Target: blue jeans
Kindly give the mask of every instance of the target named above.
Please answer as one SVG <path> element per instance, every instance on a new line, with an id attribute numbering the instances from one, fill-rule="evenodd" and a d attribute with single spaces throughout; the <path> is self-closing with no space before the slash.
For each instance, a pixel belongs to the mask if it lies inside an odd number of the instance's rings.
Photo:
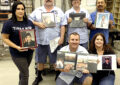
<path id="1" fill-rule="evenodd" d="M 109 75 L 107 76 L 102 79 L 101 80 L 99 83 L 99 85 L 114 85 L 115 76 L 113 75 Z"/>
<path id="2" fill-rule="evenodd" d="M 115 77 L 116 76 L 109 74 L 111 75 L 109 75 L 105 77 L 104 77 L 98 81 L 94 80 L 93 79 L 93 84 L 91 85 L 114 85 Z"/>

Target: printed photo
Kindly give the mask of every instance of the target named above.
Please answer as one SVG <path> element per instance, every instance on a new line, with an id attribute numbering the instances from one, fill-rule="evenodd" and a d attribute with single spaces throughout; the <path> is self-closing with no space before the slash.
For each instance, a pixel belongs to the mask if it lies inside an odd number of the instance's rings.
<path id="1" fill-rule="evenodd" d="M 65 55 L 64 52 L 61 51 L 57 51 L 57 57 L 56 64 L 56 68 L 63 69 L 64 67 L 64 59 Z"/>
<path id="2" fill-rule="evenodd" d="M 87 69 L 87 63 L 81 62 L 77 62 L 76 66 L 76 70 L 80 70 Z"/>
<path id="3" fill-rule="evenodd" d="M 86 14 L 84 13 L 70 13 L 69 17 L 73 18 L 72 19 L 72 22 L 68 25 L 72 28 L 79 28 L 77 27 L 81 28 L 79 27 L 85 27 L 86 25 L 87 24 L 83 22 L 83 18 L 87 17 L 86 16 Z"/>
<path id="4" fill-rule="evenodd" d="M 67 65 L 72 65 L 72 68 L 70 69 L 75 70 L 75 62 L 72 62 L 64 61 L 64 67 Z"/>
<path id="5" fill-rule="evenodd" d="M 56 26 L 55 17 L 54 13 L 48 12 L 43 12 L 41 16 L 42 17 L 42 21 L 45 25 L 47 27 L 55 27 Z"/>
<path id="6" fill-rule="evenodd" d="M 21 43 L 21 47 L 28 48 L 36 48 L 37 46 L 36 40 L 35 31 L 36 30 L 33 29 L 29 30 L 23 30 L 19 31 L 19 34 Z"/>
<path id="7" fill-rule="evenodd" d="M 102 69 L 112 69 L 112 61 L 111 56 L 103 56 L 102 59 Z"/>
<path id="8" fill-rule="evenodd" d="M 109 21 L 110 13 L 97 13 L 96 24 L 96 28 L 108 29 L 109 23 Z"/>
<path id="9" fill-rule="evenodd" d="M 72 53 L 65 53 L 65 61 L 69 61 L 74 62 L 76 61 L 76 56 L 77 58 L 76 54 Z"/>
<path id="10" fill-rule="evenodd" d="M 85 55 L 78 55 L 77 57 L 76 70 L 80 70 L 87 69 L 87 56 Z"/>

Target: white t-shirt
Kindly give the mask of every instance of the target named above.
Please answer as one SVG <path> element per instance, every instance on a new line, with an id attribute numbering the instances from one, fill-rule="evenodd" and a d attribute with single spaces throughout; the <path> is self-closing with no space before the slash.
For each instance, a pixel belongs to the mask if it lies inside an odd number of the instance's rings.
<path id="1" fill-rule="evenodd" d="M 77 75 L 78 71 L 74 70 L 69 71 L 71 72 L 61 72 L 59 76 L 59 78 L 60 78 L 66 82 L 68 84 L 70 84 L 73 80 L 76 75 Z M 79 45 L 77 51 L 76 52 L 84 53 L 88 54 L 88 51 L 83 47 Z M 62 51 L 70 52 L 69 45 L 63 47 L 59 50 Z"/>

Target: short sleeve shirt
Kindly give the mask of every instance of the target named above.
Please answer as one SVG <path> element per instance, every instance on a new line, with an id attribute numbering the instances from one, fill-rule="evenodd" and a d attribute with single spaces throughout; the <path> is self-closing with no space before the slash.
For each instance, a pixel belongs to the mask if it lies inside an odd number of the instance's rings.
<path id="1" fill-rule="evenodd" d="M 34 27 L 33 23 L 29 20 L 27 22 L 23 21 L 18 21 L 14 23 L 12 20 L 9 20 L 5 22 L 3 26 L 2 31 L 1 33 L 4 34 L 9 34 L 9 39 L 14 43 L 19 46 L 20 46 L 20 39 L 19 34 L 19 30 L 32 29 L 34 29 Z M 26 57 L 32 54 L 33 52 L 34 51 L 30 50 L 23 52 L 19 52 L 18 50 L 11 47 L 9 47 L 10 49 L 10 54 L 14 57 Z"/>
<path id="2" fill-rule="evenodd" d="M 93 36 L 97 33 L 103 33 L 105 37 L 106 41 L 107 44 L 109 41 L 109 28 L 107 29 L 100 29 L 98 28 L 94 30 L 90 30 L 90 38 L 88 39 L 92 40 Z M 92 24 L 96 23 L 95 22 L 97 11 L 96 11 L 92 13 L 91 14 Z M 107 11 L 104 12 L 106 13 L 110 13 L 110 20 L 114 21 L 114 19 L 112 13 L 111 13 Z M 116 22 L 113 22 L 113 26 L 115 23 Z"/>
<path id="3" fill-rule="evenodd" d="M 70 28 L 68 24 L 67 36 L 67 40 L 68 42 L 68 37 L 71 33 L 76 32 L 80 35 L 80 44 L 82 44 L 88 42 L 88 30 L 86 25 L 86 27 L 78 28 Z M 71 13 L 75 13 L 77 12 L 73 9 L 75 8 L 71 8 L 71 9 L 65 12 L 65 19 L 66 23 L 69 17 L 70 12 Z M 86 14 L 86 18 L 90 19 L 88 20 L 91 21 L 90 15 L 87 10 L 86 10 L 82 8 L 80 8 L 80 12 L 78 13 L 85 13 Z"/>
<path id="4" fill-rule="evenodd" d="M 62 80 L 66 81 L 66 78 L 69 78 L 69 80 L 75 79 L 74 78 L 78 72 L 79 71 L 75 71 L 73 70 L 69 72 L 61 72 L 60 76 L 59 76 Z M 83 47 L 79 45 L 77 50 L 75 51 L 78 52 L 88 54 L 88 51 Z M 70 52 L 69 45 L 65 46 L 60 49 L 60 51 L 65 51 L 63 52 L 67 51 L 65 52 Z M 72 82 L 72 81 L 71 80 L 71 82 Z"/>
<path id="5" fill-rule="evenodd" d="M 64 14 L 61 9 L 60 9 L 56 7 L 54 7 L 51 11 L 53 14 L 54 12 L 56 24 L 56 27 L 50 28 L 41 29 L 36 26 L 35 28 L 36 28 L 37 43 L 43 45 L 49 45 L 49 41 L 55 38 L 60 36 L 60 30 L 61 26 L 68 24 L 64 21 Z M 47 12 L 44 6 L 38 8 L 30 14 L 29 19 L 33 21 L 42 22 L 41 14 L 44 12 Z"/>

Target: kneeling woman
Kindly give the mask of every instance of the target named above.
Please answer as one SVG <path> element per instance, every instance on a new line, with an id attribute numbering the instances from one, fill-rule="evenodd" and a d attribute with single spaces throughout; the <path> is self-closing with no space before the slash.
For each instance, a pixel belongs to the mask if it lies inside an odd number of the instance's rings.
<path id="1" fill-rule="evenodd" d="M 115 54 L 113 50 L 111 50 L 113 49 L 109 47 L 106 43 L 104 35 L 101 33 L 97 33 L 93 38 L 90 44 L 89 53 L 101 55 L 114 54 Z M 97 71 L 97 73 L 94 73 L 92 74 L 93 78 L 93 84 L 91 85 L 114 85 L 115 77 L 115 75 L 114 71 L 110 70 L 104 71 L 106 70 L 102 71 Z"/>

